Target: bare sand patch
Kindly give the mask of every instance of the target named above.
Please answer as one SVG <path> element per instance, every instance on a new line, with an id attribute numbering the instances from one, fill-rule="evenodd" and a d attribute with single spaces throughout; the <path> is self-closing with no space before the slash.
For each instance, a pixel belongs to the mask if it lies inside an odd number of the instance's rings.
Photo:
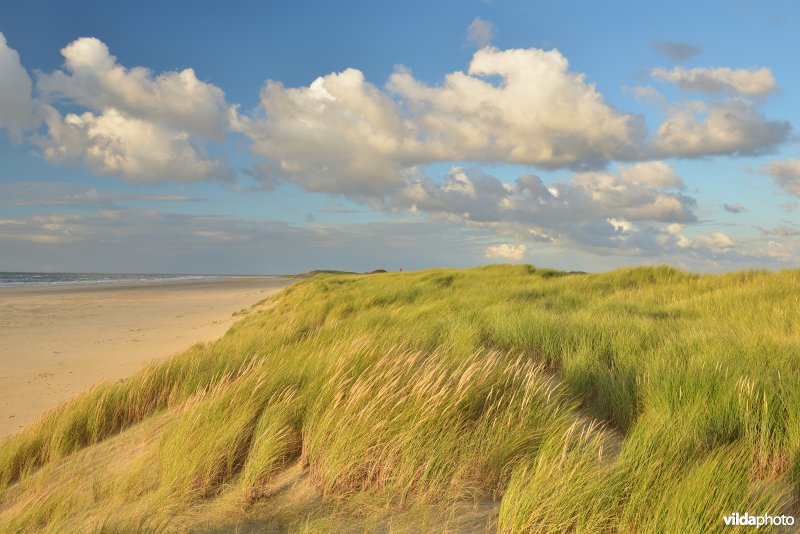
<path id="1" fill-rule="evenodd" d="M 235 313 L 245 310 L 289 284 L 292 279 L 276 277 L 226 277 L 221 279 L 118 285 L 10 287 L 0 289 L 0 439 L 17 432 L 48 409 L 100 382 L 125 378 L 153 360 L 165 358 L 198 342 L 212 341 L 222 336 L 242 315 Z"/>

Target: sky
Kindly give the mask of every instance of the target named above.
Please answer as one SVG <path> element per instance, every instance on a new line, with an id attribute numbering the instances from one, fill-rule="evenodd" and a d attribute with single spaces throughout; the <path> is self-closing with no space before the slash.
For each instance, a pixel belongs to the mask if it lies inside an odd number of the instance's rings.
<path id="1" fill-rule="evenodd" d="M 288 274 L 319 268 L 367 271 L 521 263 L 572 270 L 599 271 L 634 265 L 667 264 L 694 271 L 797 268 L 800 251 L 800 156 L 798 149 L 800 74 L 795 57 L 800 41 L 800 4 L 791 1 L 607 2 L 481 0 L 299 2 L 62 2 L 33 0 L 0 4 L 0 271 Z"/>

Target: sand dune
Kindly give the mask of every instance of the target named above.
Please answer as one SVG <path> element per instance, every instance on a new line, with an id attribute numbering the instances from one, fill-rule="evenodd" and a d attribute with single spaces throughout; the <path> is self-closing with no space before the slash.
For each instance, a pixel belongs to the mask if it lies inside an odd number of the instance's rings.
<path id="1" fill-rule="evenodd" d="M 272 277 L 230 277 L 216 280 L 150 283 L 137 285 L 34 287 L 0 288 L 0 439 L 18 431 L 48 409 L 101 381 L 120 379 L 130 375 L 152 360 L 164 358 L 197 342 L 213 340 L 221 336 L 240 316 L 233 317 L 234 312 L 246 309 L 288 284 L 292 280 Z"/>

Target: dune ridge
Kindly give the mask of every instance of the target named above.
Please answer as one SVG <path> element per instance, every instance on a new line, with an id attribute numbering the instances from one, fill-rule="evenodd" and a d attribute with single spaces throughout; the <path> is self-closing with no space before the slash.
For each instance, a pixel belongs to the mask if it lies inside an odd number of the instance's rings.
<path id="1" fill-rule="evenodd" d="M 800 339 L 800 271 L 748 271 L 717 275 L 695 275 L 664 266 L 631 268 L 600 274 L 574 274 L 528 266 L 499 265 L 467 270 L 442 269 L 375 276 L 320 274 L 292 284 L 234 326 L 221 338 L 149 367 L 122 383 L 103 385 L 69 401 L 0 446 L 0 527 L 6 531 L 195 532 L 420 532 L 690 532 L 721 531 L 723 513 L 797 514 L 800 479 L 800 367 L 797 350 Z"/>

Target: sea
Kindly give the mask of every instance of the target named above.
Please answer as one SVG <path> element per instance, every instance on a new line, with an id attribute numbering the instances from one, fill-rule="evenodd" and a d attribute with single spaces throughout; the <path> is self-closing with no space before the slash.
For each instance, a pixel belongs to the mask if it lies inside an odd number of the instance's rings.
<path id="1" fill-rule="evenodd" d="M 221 275 L 181 274 L 154 274 L 132 273 L 58 273 L 14 272 L 0 272 L 0 287 L 19 286 L 82 285 L 115 284 L 132 284 L 181 281 L 222 279 L 226 277 Z"/>

